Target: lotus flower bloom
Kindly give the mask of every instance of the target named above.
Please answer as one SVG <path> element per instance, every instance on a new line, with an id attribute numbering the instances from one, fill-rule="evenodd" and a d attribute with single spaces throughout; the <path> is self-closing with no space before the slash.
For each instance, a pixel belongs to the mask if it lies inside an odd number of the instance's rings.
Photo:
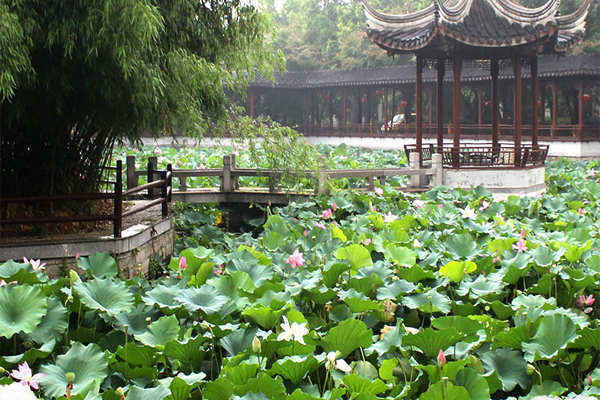
<path id="1" fill-rule="evenodd" d="M 442 349 L 441 351 L 441 348 L 438 354 L 437 359 L 438 365 L 442 366 L 446 364 L 446 361 L 447 363 L 446 357 Z"/>
<path id="2" fill-rule="evenodd" d="M 583 308 L 587 306 L 592 306 L 595 302 L 595 298 L 593 294 L 588 295 L 590 296 L 581 295 L 577 297 L 576 302 L 576 303 L 579 308 Z"/>
<path id="3" fill-rule="evenodd" d="M 331 207 L 334 211 L 338 209 L 338 207 L 336 203 L 334 201 L 331 206 Z"/>
<path id="4" fill-rule="evenodd" d="M 29 386 L 34 389 L 39 389 L 39 379 L 46 375 L 42 373 L 40 373 L 33 375 L 31 370 L 26 361 L 24 363 L 18 366 L 18 370 L 13 370 L 10 375 L 11 377 L 20 381 L 21 385 L 25 386 Z"/>
<path id="5" fill-rule="evenodd" d="M 22 385 L 16 382 L 9 385 L 0 385 L 0 399 L 23 400 L 38 400 L 35 395 L 27 385 Z"/>
<path id="6" fill-rule="evenodd" d="M 462 218 L 475 220 L 477 217 L 477 215 L 474 209 L 472 209 L 468 204 L 467 206 L 462 212 Z"/>
<path id="7" fill-rule="evenodd" d="M 379 187 L 375 187 L 374 189 L 374 193 L 379 196 L 382 196 L 384 192 L 383 193 L 383 189 Z"/>
<path id="8" fill-rule="evenodd" d="M 333 217 L 333 213 L 331 209 L 326 209 L 328 210 L 323 211 L 322 216 L 322 218 L 328 219 Z"/>
<path id="9" fill-rule="evenodd" d="M 443 204 L 439 204 L 438 207 L 440 210 L 443 209 L 444 205 Z"/>
<path id="10" fill-rule="evenodd" d="M 160 147 L 156 146 L 154 150 L 154 154 L 162 154 L 162 151 Z"/>
<path id="11" fill-rule="evenodd" d="M 188 267 L 185 256 L 181 256 L 179 262 L 179 270 L 182 271 L 187 269 Z"/>
<path id="12" fill-rule="evenodd" d="M 412 202 L 412 206 L 416 207 L 417 208 L 422 208 L 425 204 L 426 203 L 422 200 L 417 199 Z"/>
<path id="13" fill-rule="evenodd" d="M 389 223 L 393 222 L 398 219 L 398 216 L 395 215 L 390 212 L 389 212 L 383 216 L 384 223 Z"/>
<path id="14" fill-rule="evenodd" d="M 343 372 L 347 373 L 351 372 L 352 368 L 342 359 L 337 359 L 337 355 L 336 352 L 329 352 L 327 355 L 327 361 L 325 365 L 326 369 L 330 370 L 337 369 Z"/>
<path id="15" fill-rule="evenodd" d="M 520 237 L 522 239 L 524 239 L 526 235 L 526 232 L 524 228 L 521 230 Z"/>
<path id="16" fill-rule="evenodd" d="M 583 216 L 584 214 L 584 210 L 581 208 L 579 208 L 578 213 L 579 216 Z"/>
<path id="17" fill-rule="evenodd" d="M 327 229 L 325 225 L 323 223 L 319 222 L 316 222 L 314 226 L 319 228 L 323 230 L 326 230 Z"/>
<path id="18" fill-rule="evenodd" d="M 26 257 L 23 257 L 23 260 L 25 264 L 30 264 L 33 269 L 37 271 L 43 271 L 46 264 L 47 263 L 41 263 L 41 260 L 37 259 L 39 260 L 30 259 L 29 261 Z"/>
<path id="19" fill-rule="evenodd" d="M 370 238 L 366 238 L 364 241 L 364 245 L 367 246 L 369 246 L 371 244 L 372 240 Z"/>
<path id="20" fill-rule="evenodd" d="M 291 268 L 300 267 L 304 265 L 305 261 L 305 260 L 302 253 L 297 249 L 287 258 L 286 263 L 290 264 Z"/>
<path id="21" fill-rule="evenodd" d="M 305 343 L 303 337 L 310 332 L 308 330 L 306 327 L 306 322 L 300 324 L 296 322 L 292 322 L 291 326 L 286 316 L 282 316 L 284 321 L 281 325 L 282 331 L 277 337 L 277 341 L 288 341 L 293 340 L 305 346 Z"/>
<path id="22" fill-rule="evenodd" d="M 222 275 L 224 271 L 225 264 L 220 264 L 216 269 L 215 267 L 214 273 L 217 275 Z"/>
<path id="23" fill-rule="evenodd" d="M 529 249 L 526 247 L 525 240 L 522 238 L 520 238 L 518 242 L 513 245 L 513 249 L 520 253 L 527 251 Z"/>

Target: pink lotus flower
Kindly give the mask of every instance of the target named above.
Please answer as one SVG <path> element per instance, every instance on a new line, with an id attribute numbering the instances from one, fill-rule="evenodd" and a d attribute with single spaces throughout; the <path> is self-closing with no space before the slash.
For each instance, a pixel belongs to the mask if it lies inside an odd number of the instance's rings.
<path id="1" fill-rule="evenodd" d="M 179 270 L 182 271 L 187 269 L 188 267 L 185 256 L 182 256 L 179 261 Z"/>
<path id="2" fill-rule="evenodd" d="M 576 301 L 577 305 L 579 308 L 583 308 L 587 306 L 592 306 L 595 302 L 595 298 L 593 294 L 588 295 L 590 296 L 581 295 L 577 297 Z"/>
<path id="3" fill-rule="evenodd" d="M 160 147 L 156 146 L 154 150 L 154 153 L 157 154 L 162 154 L 162 151 Z"/>
<path id="4" fill-rule="evenodd" d="M 420 209 L 421 208 L 425 205 L 425 202 L 422 200 L 417 199 L 412 202 L 412 206 L 413 206 Z"/>
<path id="5" fill-rule="evenodd" d="M 578 213 L 579 216 L 583 216 L 584 214 L 584 210 L 581 208 L 579 208 Z"/>
<path id="6" fill-rule="evenodd" d="M 331 209 L 326 209 L 328 210 L 323 211 L 322 216 L 322 218 L 328 219 L 333 217 L 333 213 Z"/>
<path id="7" fill-rule="evenodd" d="M 398 216 L 395 215 L 390 212 L 389 212 L 383 216 L 384 223 L 390 223 L 398 219 Z"/>
<path id="8" fill-rule="evenodd" d="M 30 264 L 33 269 L 37 271 L 43 271 L 46 264 L 47 263 L 41 263 L 41 260 L 37 259 L 39 260 L 30 259 L 29 261 L 26 257 L 23 257 L 23 260 L 25 264 Z"/>
<path id="9" fill-rule="evenodd" d="M 499 263 L 501 260 L 500 256 L 497 256 L 492 259 L 492 263 Z"/>
<path id="10" fill-rule="evenodd" d="M 376 195 L 381 196 L 382 196 L 384 192 L 383 193 L 383 189 L 379 187 L 375 187 L 374 192 Z"/>
<path id="11" fill-rule="evenodd" d="M 592 375 L 588 375 L 585 380 L 585 382 L 587 386 L 591 386 L 593 384 L 593 380 L 591 376 Z"/>
<path id="12" fill-rule="evenodd" d="M 1 287 L 12 284 L 17 284 L 18 282 L 19 281 L 14 281 L 8 282 L 8 283 L 3 280 L 0 280 L 0 287 Z"/>
<path id="13" fill-rule="evenodd" d="M 437 359 L 438 365 L 442 366 L 446 364 L 447 360 L 445 355 L 443 351 L 443 350 L 440 349 L 438 354 Z"/>
<path id="14" fill-rule="evenodd" d="M 440 210 L 443 209 L 444 205 L 443 207 L 443 204 L 439 204 L 438 207 Z"/>
<path id="15" fill-rule="evenodd" d="M 306 230 L 304 230 L 303 235 L 304 237 L 308 237 L 308 231 Z"/>
<path id="16" fill-rule="evenodd" d="M 297 249 L 287 258 L 286 263 L 290 264 L 291 268 L 294 268 L 303 266 L 305 262 L 305 260 L 302 253 Z"/>
<path id="17" fill-rule="evenodd" d="M 520 238 L 518 242 L 517 243 L 513 245 L 513 249 L 515 250 L 519 253 L 521 253 L 528 250 L 528 249 L 523 238 Z"/>
<path id="18" fill-rule="evenodd" d="M 320 222 L 316 222 L 314 225 L 314 226 L 319 228 L 323 230 L 326 230 L 327 229 L 325 225 L 324 224 Z"/>
<path id="19" fill-rule="evenodd" d="M 365 246 L 367 246 L 371 244 L 372 240 L 369 238 L 365 239 L 364 242 Z"/>
<path id="20" fill-rule="evenodd" d="M 334 211 L 338 209 L 338 207 L 336 203 L 334 201 L 331 206 Z"/>
<path id="21" fill-rule="evenodd" d="M 217 275 L 222 275 L 224 271 L 225 264 L 222 264 L 215 268 L 214 273 Z"/>
<path id="22" fill-rule="evenodd" d="M 46 375 L 42 373 L 40 373 L 33 375 L 31 370 L 26 361 L 24 363 L 18 366 L 18 370 L 13 370 L 10 375 L 12 377 L 17 380 L 21 381 L 21 385 L 25 386 L 29 386 L 34 389 L 39 389 L 39 379 Z"/>
<path id="23" fill-rule="evenodd" d="M 526 235 L 526 233 L 525 229 L 522 229 L 520 235 L 521 239 L 524 239 Z"/>

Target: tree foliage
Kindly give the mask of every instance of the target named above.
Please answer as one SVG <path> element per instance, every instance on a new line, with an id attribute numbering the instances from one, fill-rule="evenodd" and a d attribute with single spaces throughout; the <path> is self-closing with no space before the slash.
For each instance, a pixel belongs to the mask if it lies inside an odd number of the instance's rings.
<path id="1" fill-rule="evenodd" d="M 284 52 L 287 60 L 288 70 L 351 69 L 376 67 L 407 62 L 411 56 L 388 57 L 384 51 L 370 42 L 364 31 L 366 23 L 363 7 L 360 1 L 334 0 L 286 0 L 281 9 L 275 8 L 273 0 L 262 0 L 263 7 L 274 16 L 278 31 L 275 41 L 276 46 Z M 369 4 L 380 11 L 399 14 L 414 12 L 431 4 L 432 0 L 370 0 Z M 594 1 L 588 21 L 588 28 L 585 42 L 576 50 L 590 52 L 600 50 L 600 6 Z M 561 3 L 561 13 L 572 12 L 583 0 L 566 0 Z M 522 0 L 523 5 L 536 8 L 548 0 Z"/>
<path id="2" fill-rule="evenodd" d="M 265 39 L 270 26 L 268 18 L 254 7 L 239 0 L 107 0 L 103 1 L 77 0 L 67 3 L 62 0 L 16 0 L 0 3 L 0 128 L 2 192 L 12 194 L 75 192 L 93 189 L 99 180 L 98 168 L 107 158 L 115 140 L 122 138 L 137 139 L 142 132 L 181 132 L 197 134 L 225 121 L 227 114 L 227 93 L 241 90 L 257 71 L 267 76 L 284 63 L 283 58 Z"/>

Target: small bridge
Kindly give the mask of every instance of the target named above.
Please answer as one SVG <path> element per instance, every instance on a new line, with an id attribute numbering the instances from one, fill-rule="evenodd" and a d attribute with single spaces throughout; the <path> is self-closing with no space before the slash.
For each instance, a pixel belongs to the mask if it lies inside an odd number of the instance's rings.
<path id="1" fill-rule="evenodd" d="M 410 179 L 408 186 L 399 189 L 410 192 L 420 192 L 442 183 L 442 166 L 441 157 L 435 157 L 429 168 L 421 168 L 416 161 L 406 168 L 358 169 L 345 170 L 289 171 L 266 169 L 257 169 L 237 168 L 236 163 L 236 156 L 232 154 L 223 157 L 223 168 L 203 169 L 172 169 L 172 177 L 178 181 L 178 185 L 173 184 L 172 193 L 172 201 L 191 203 L 252 204 L 286 204 L 292 201 L 303 200 L 318 194 L 327 194 L 329 190 L 329 179 L 364 179 L 363 190 L 374 191 L 378 180 L 382 184 L 390 177 L 406 176 Z M 139 187 L 140 178 L 145 177 L 150 183 L 159 179 L 157 164 L 157 157 L 149 157 L 147 169 L 137 169 L 134 156 L 128 156 L 126 162 L 126 178 L 127 188 Z M 291 176 L 308 179 L 313 182 L 314 190 L 297 190 L 282 186 L 283 178 Z M 208 177 L 219 178 L 220 185 L 212 188 L 190 188 L 188 184 L 189 178 Z M 267 178 L 268 186 L 262 187 L 240 187 L 240 179 L 245 177 Z M 154 189 L 149 189 L 148 196 L 155 197 Z"/>

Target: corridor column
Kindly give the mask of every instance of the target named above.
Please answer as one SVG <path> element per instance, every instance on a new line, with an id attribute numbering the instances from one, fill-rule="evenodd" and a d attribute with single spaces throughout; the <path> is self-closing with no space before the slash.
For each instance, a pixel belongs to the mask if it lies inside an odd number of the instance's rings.
<path id="1" fill-rule="evenodd" d="M 514 166 L 521 166 L 521 151 L 522 129 L 522 62 L 520 56 L 513 56 L 514 84 Z"/>
<path id="2" fill-rule="evenodd" d="M 462 60 L 457 57 L 453 59 L 453 84 L 454 88 L 453 99 L 453 154 L 452 158 L 453 168 L 459 168 L 459 156 L 461 121 L 461 82 Z"/>
<path id="3" fill-rule="evenodd" d="M 416 99 L 415 97 L 416 105 L 416 142 L 417 154 L 419 154 L 419 162 L 422 166 L 422 147 L 423 125 L 423 117 L 422 113 L 423 109 L 422 104 L 422 80 L 423 60 L 422 56 L 417 55 L 416 76 Z"/>
<path id="4" fill-rule="evenodd" d="M 437 59 L 437 80 L 436 91 L 437 113 L 437 127 L 436 131 L 437 137 L 437 153 L 443 153 L 443 132 L 444 126 L 443 97 L 443 83 L 445 72 L 445 59 Z"/>

